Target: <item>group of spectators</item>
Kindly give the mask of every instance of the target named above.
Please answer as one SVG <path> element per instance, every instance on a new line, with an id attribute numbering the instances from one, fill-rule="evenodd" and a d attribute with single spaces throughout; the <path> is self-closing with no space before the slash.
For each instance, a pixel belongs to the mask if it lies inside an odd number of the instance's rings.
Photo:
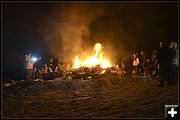
<path id="1" fill-rule="evenodd" d="M 179 51 L 177 47 L 177 42 L 169 42 L 171 43 L 164 42 L 160 42 L 160 46 L 158 50 L 154 50 L 151 55 L 147 56 L 144 52 L 145 51 L 140 51 L 139 53 L 135 53 L 131 55 L 127 58 L 123 59 L 121 59 L 120 64 L 120 66 L 123 70 L 126 75 L 131 75 L 136 74 L 134 75 L 141 74 L 146 74 L 151 75 L 151 77 L 161 76 L 160 77 L 160 83 L 158 86 L 158 87 L 162 87 L 165 85 L 165 81 L 167 82 L 167 86 L 168 85 L 176 84 L 176 80 L 178 79 L 179 58 Z"/>
<path id="2" fill-rule="evenodd" d="M 152 54 L 153 55 L 148 56 L 143 52 L 145 51 L 140 51 L 138 54 L 138 52 L 131 55 L 127 58 L 125 58 L 121 59 L 120 64 L 119 66 L 121 67 L 126 75 L 133 75 L 146 74 L 150 73 L 152 76 L 156 76 L 158 73 L 158 68 L 157 53 L 158 55 L 157 50 L 154 50 Z"/>
<path id="3" fill-rule="evenodd" d="M 31 53 L 30 53 L 26 55 L 25 56 L 25 62 L 26 76 L 26 80 L 30 81 L 33 80 L 48 80 L 63 76 L 66 72 L 70 70 L 71 66 L 70 64 L 66 64 L 61 62 L 62 61 L 56 60 L 53 58 L 52 57 L 50 58 L 46 61 L 42 60 L 42 58 L 40 57 L 37 58 L 33 57 Z"/>

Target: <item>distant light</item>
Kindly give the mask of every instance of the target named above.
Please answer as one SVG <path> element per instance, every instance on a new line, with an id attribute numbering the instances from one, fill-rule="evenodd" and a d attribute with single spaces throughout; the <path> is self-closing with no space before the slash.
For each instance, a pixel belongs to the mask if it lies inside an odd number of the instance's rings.
<path id="1" fill-rule="evenodd" d="M 35 57 L 33 57 L 32 60 L 34 62 L 36 62 L 38 59 Z"/>

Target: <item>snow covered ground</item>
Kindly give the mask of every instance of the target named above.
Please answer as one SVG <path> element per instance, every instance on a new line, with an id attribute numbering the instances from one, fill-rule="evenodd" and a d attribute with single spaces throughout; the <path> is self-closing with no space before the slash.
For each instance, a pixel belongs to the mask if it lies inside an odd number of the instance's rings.
<path id="1" fill-rule="evenodd" d="M 155 86 L 159 83 L 158 79 L 152 79 L 146 76 L 135 76 L 131 77 L 119 79 L 111 77 L 107 77 L 103 78 L 82 80 L 83 79 L 73 80 L 70 78 L 58 78 L 54 80 L 44 81 L 38 81 L 28 82 L 24 81 L 7 83 L 2 85 L 2 118 L 164 118 L 164 106 L 167 104 L 178 104 L 178 85 L 171 86 L 167 86 L 164 88 L 159 88 Z"/>

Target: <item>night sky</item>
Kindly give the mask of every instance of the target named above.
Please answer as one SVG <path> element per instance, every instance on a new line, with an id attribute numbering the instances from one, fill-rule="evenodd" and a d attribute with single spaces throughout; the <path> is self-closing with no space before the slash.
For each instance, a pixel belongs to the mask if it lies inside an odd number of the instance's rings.
<path id="1" fill-rule="evenodd" d="M 89 31 L 88 37 L 83 41 L 87 44 L 92 44 L 98 40 L 104 44 L 109 43 L 114 47 L 116 51 L 120 51 L 122 48 L 126 51 L 135 51 L 141 49 L 145 50 L 146 52 L 150 52 L 154 49 L 158 48 L 159 41 L 168 41 L 172 40 L 174 41 L 178 41 L 178 2 L 136 2 L 103 3 L 105 2 L 93 3 L 91 2 L 90 4 L 86 2 L 78 8 L 78 7 L 72 8 L 81 11 L 81 8 L 84 4 L 88 6 L 87 8 L 92 14 L 96 13 L 96 8 L 102 8 L 104 13 L 96 16 L 88 23 Z M 27 3 L 19 2 L 3 2 L 2 9 L 2 54 L 3 76 L 5 72 L 10 76 L 12 75 L 6 72 L 12 70 L 15 71 L 23 71 L 23 58 L 25 53 L 30 52 L 37 55 L 49 55 L 51 52 L 53 40 L 48 43 L 48 42 L 44 40 L 47 36 L 48 32 L 46 31 L 53 29 L 54 24 L 58 23 L 64 18 L 60 15 L 66 16 L 66 11 L 63 10 L 64 6 L 73 6 L 74 3 L 64 3 L 60 2 L 56 3 L 50 2 L 25 2 Z M 67 12 L 67 16 L 70 16 L 71 16 L 71 12 Z M 52 52 L 52 56 L 57 55 Z M 87 15 L 85 12 L 81 15 Z M 91 9 L 92 5 L 95 9 Z M 80 20 L 86 20 L 85 18 Z M 59 45 L 62 47 L 64 45 Z M 58 40 L 54 40 L 54 42 Z"/>

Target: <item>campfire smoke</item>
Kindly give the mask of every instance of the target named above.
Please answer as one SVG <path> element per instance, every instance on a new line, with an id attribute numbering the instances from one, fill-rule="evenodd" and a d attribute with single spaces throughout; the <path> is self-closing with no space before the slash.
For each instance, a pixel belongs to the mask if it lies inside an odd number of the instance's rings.
<path id="1" fill-rule="evenodd" d="M 82 48 L 87 48 L 91 46 L 87 44 L 86 45 L 86 41 L 91 41 L 89 38 L 89 25 L 96 19 L 104 14 L 103 10 L 103 6 L 99 6 L 95 4 L 75 3 L 64 3 L 62 7 L 62 5 L 58 5 L 57 7 L 53 9 L 51 15 L 50 13 L 49 19 L 51 19 L 52 23 L 45 33 L 45 42 L 48 44 L 49 48 L 54 55 L 59 57 L 65 61 L 69 60 L 74 62 L 73 56 L 75 56 L 79 53 L 83 52 L 85 50 Z"/>

